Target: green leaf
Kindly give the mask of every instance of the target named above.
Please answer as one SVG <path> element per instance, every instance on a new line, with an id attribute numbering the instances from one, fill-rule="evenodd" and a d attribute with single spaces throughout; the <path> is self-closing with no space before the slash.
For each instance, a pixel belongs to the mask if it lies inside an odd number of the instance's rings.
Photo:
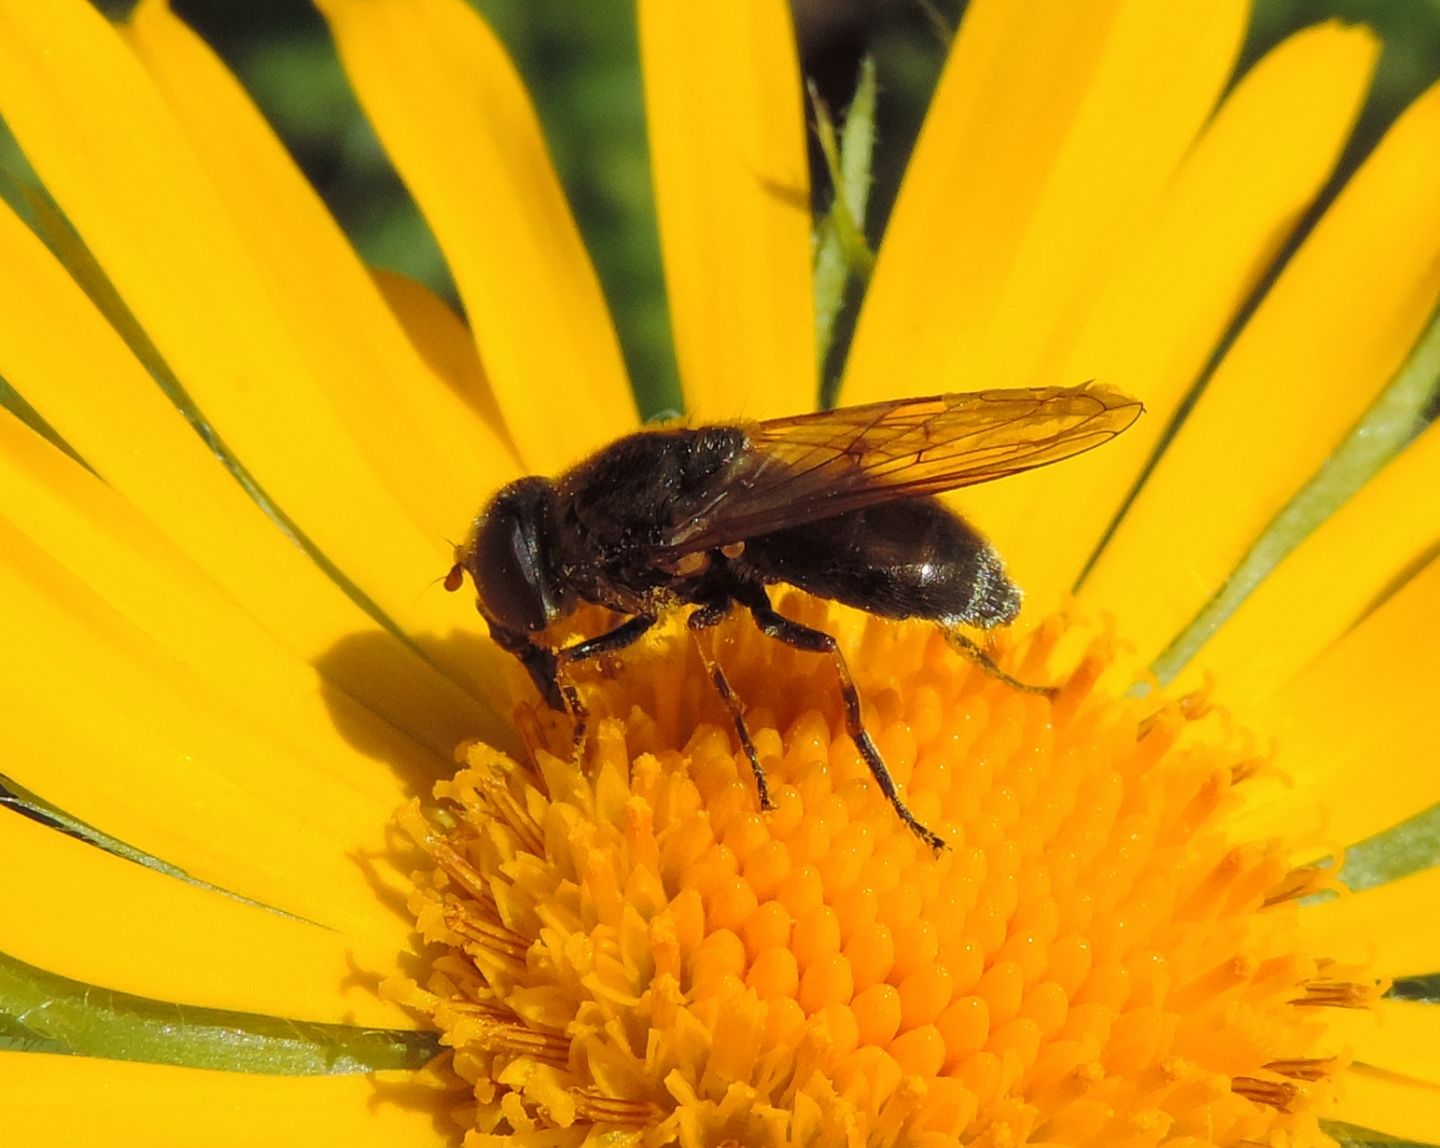
<path id="1" fill-rule="evenodd" d="M 389 1069 L 418 1069 L 440 1052 L 438 1034 L 316 1023 L 159 1001 L 104 989 L 49 973 L 0 952 L 0 1046 L 93 1057 L 258 1074 L 287 1075 L 360 1074 Z"/>
<path id="2" fill-rule="evenodd" d="M 27 426 L 78 463 L 93 471 L 80 455 L 4 378 L 0 376 L 0 407 L 14 415 Z"/>
<path id="3" fill-rule="evenodd" d="M 1321 1129 L 1335 1139 L 1345 1148 L 1365 1148 L 1370 1145 L 1383 1145 L 1389 1148 L 1428 1148 L 1419 1142 L 1391 1137 L 1383 1133 L 1353 1125 L 1335 1121 L 1321 1121 Z"/>
<path id="4" fill-rule="evenodd" d="M 1432 1003 L 1440 1003 L 1440 971 L 1426 975 L 1400 978 L 1396 980 L 1387 994 L 1391 998 Z"/>
<path id="5" fill-rule="evenodd" d="M 18 1018 L 0 1014 L 0 1051 L 20 1052 L 63 1053 L 67 1051 L 61 1042 L 42 1037 L 23 1024 Z"/>
<path id="6" fill-rule="evenodd" d="M 1359 890 L 1377 886 L 1440 864 L 1440 803 L 1347 849 L 1341 878 L 1350 889 Z"/>
<path id="7" fill-rule="evenodd" d="M 0 772 L 0 807 L 50 827 L 68 836 L 122 859 L 195 886 L 292 919 L 302 919 L 277 907 L 265 904 L 196 878 L 183 869 L 111 835 L 59 807 Z"/>
<path id="8" fill-rule="evenodd" d="M 1271 521 L 1213 599 L 1160 656 L 1151 668 L 1162 683 L 1172 680 L 1253 591 L 1295 547 L 1407 445 L 1424 426 L 1426 414 L 1440 376 L 1440 315 L 1439 311 L 1399 372 L 1330 458 Z"/>

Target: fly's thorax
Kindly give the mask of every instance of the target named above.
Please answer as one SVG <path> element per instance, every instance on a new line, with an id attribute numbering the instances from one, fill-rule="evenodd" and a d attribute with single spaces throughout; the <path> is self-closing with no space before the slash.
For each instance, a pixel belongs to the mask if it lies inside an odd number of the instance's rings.
<path id="1" fill-rule="evenodd" d="M 726 475 L 745 447 L 744 431 L 734 427 L 717 426 L 641 432 L 622 438 L 565 474 L 557 485 L 566 522 L 595 552 L 610 555 L 665 547 L 693 509 L 698 513 L 727 490 Z"/>
<path id="2" fill-rule="evenodd" d="M 671 568 L 684 557 L 674 555 L 676 533 L 724 497 L 730 468 L 745 448 L 744 431 L 732 426 L 640 432 L 618 440 L 564 474 L 556 483 L 555 565 L 580 598 L 614 607 L 619 600 L 653 602 L 655 595 L 704 572 Z"/>

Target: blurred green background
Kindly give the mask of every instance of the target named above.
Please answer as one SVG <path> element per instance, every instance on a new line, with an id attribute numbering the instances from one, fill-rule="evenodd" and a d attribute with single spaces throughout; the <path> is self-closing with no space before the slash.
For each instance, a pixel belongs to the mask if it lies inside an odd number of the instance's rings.
<path id="1" fill-rule="evenodd" d="M 614 310 L 627 358 L 647 413 L 678 405 L 650 188 L 632 0 L 473 0 L 507 43 L 534 94 L 552 150 Z M 440 254 L 351 96 L 320 18 L 306 0 L 176 0 L 174 6 L 238 72 L 369 262 L 417 277 L 455 298 Z M 871 236 L 879 234 L 944 56 L 946 31 L 958 23 L 965 0 L 793 0 L 804 68 L 832 109 L 846 106 L 862 55 L 875 56 L 881 92 L 876 180 L 868 224 Z M 1332 17 L 1371 24 L 1387 42 L 1380 73 L 1346 164 L 1357 161 L 1402 106 L 1440 74 L 1440 0 L 1257 0 L 1244 58 L 1247 63 L 1294 30 Z M 120 17 L 133 5 L 125 0 L 106 0 L 101 6 Z"/>

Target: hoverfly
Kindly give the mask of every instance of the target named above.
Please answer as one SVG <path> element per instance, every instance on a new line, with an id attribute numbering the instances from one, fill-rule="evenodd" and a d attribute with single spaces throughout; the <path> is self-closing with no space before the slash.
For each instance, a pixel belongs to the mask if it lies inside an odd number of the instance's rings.
<path id="1" fill-rule="evenodd" d="M 469 573 L 493 640 L 521 661 L 548 704 L 573 716 L 580 745 L 586 713 L 567 668 L 634 644 L 667 610 L 690 605 L 689 629 L 698 636 L 741 606 L 766 635 L 801 650 L 827 654 L 836 665 L 849 735 L 896 814 L 920 838 L 937 849 L 943 842 L 909 811 L 861 718 L 860 699 L 844 657 L 832 635 L 784 617 L 774 609 L 766 587 L 780 582 L 884 617 L 933 621 L 960 648 L 1017 688 L 1032 689 L 1006 676 L 958 627 L 990 629 L 1013 621 L 1022 599 L 994 549 L 966 521 L 936 500 L 938 494 L 1056 462 L 1100 445 L 1130 426 L 1142 411 L 1139 401 L 1100 385 L 1079 387 L 997 390 L 888 401 L 756 422 L 645 430 L 623 437 L 557 477 L 522 477 L 500 490 L 477 517 L 444 584 L 455 591 Z M 540 632 L 584 602 L 607 607 L 627 618 L 609 631 L 557 650 L 540 643 Z M 697 645 L 749 759 L 762 808 L 772 808 L 766 777 L 745 724 L 743 705 L 698 637 Z"/>

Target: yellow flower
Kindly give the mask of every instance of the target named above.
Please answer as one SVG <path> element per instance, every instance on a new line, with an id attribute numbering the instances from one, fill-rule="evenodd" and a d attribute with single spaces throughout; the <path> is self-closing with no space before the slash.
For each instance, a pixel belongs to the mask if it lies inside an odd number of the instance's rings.
<path id="1" fill-rule="evenodd" d="M 1434 705 L 1440 589 L 1432 505 L 1440 438 L 1431 428 L 1282 562 L 1191 663 L 1188 632 L 1264 532 L 1411 356 L 1440 294 L 1440 88 L 1408 108 L 1292 252 L 1286 246 L 1331 174 L 1368 86 L 1377 46 L 1367 31 L 1324 24 L 1283 43 L 1228 88 L 1247 16 L 1245 4 L 1112 2 L 1034 11 L 1000 0 L 970 4 L 885 237 L 846 365 L 842 400 L 1103 378 L 1145 399 L 1147 419 L 1105 450 L 965 497 L 1031 599 L 1030 627 L 1000 648 L 1014 673 L 1066 682 L 1055 701 L 1016 692 L 942 650 L 933 635 L 789 598 L 784 608 L 836 629 L 855 669 L 872 727 L 917 812 L 952 842 L 938 857 L 905 832 L 864 778 L 840 720 L 832 668 L 730 627 L 721 648 L 774 777 L 779 808 L 763 817 L 693 651 L 665 633 L 585 685 L 600 716 L 583 771 L 545 750 L 548 715 L 506 700 L 513 673 L 468 609 L 425 584 L 450 563 L 447 542 L 503 481 L 562 468 L 635 424 L 615 336 L 521 84 L 490 32 L 461 0 L 328 0 L 322 5 L 357 93 L 446 253 L 470 328 L 416 286 L 364 269 L 225 69 L 157 0 L 117 32 L 81 0 L 0 0 L 0 110 L 49 193 L 0 210 L 0 375 L 18 396 L 0 416 L 0 581 L 6 791 L 33 816 L 0 811 L 0 1033 L 6 1121 L 18 1143 L 340 1144 L 515 1143 L 997 1144 L 1324 1144 L 1322 1120 L 1440 1143 L 1436 1009 L 1383 990 L 1392 979 L 1419 993 L 1440 958 L 1433 849 L 1398 878 L 1335 896 L 1334 858 L 1440 801 Z M 817 395 L 803 106 L 785 5 L 640 4 L 640 26 L 667 286 L 688 406 L 710 419 L 803 410 Z M 1149 664 L 1183 675 L 1169 702 L 1127 692 Z M 1117 642 L 1053 610 L 1077 583 L 1075 617 L 1113 616 Z M 429 1013 L 455 1053 L 429 1067 Z"/>

